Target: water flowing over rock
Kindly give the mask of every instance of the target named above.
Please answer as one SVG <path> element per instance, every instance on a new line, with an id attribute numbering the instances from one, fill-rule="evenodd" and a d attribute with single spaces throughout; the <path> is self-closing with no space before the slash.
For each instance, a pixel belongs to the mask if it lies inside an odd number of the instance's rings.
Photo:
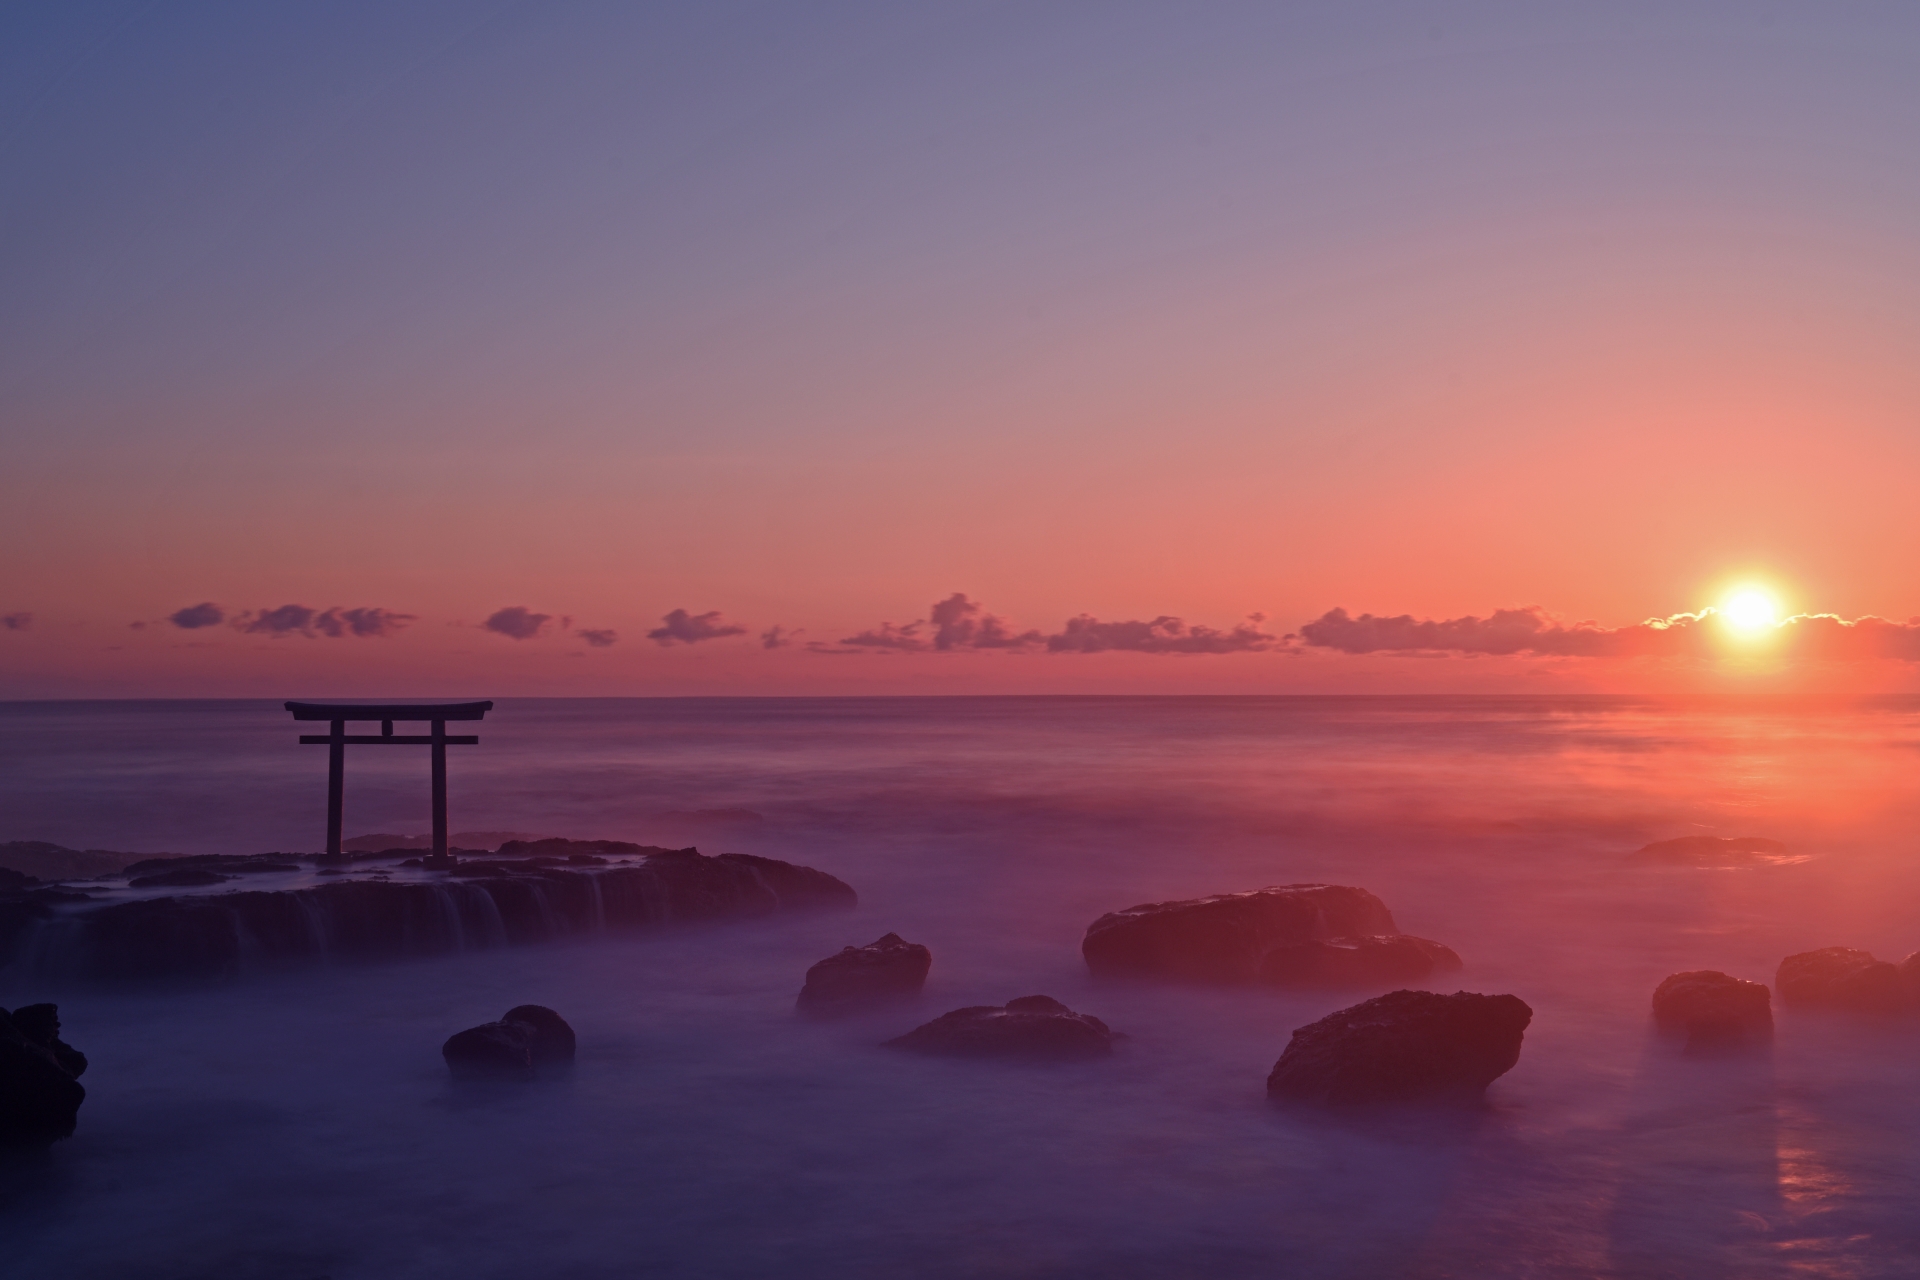
<path id="1" fill-rule="evenodd" d="M 1062 1003 L 1042 994 L 1009 1000 L 1005 1006 L 979 1006 L 957 1009 L 883 1044 L 887 1047 L 947 1056 L 1064 1059 L 1096 1057 L 1112 1053 L 1113 1034 L 1105 1022 L 1090 1015 L 1074 1012 Z"/>
<path id="2" fill-rule="evenodd" d="M 601 853 L 569 848 L 563 855 L 459 864 L 454 875 L 408 880 L 347 880 L 279 891 L 252 890 L 172 896 L 76 908 L 57 914 L 43 902 L 17 904 L 27 915 L 16 934 L 33 933 L 35 950 L 18 961 L 46 974 L 103 979 L 217 975 L 314 960 L 375 960 L 535 942 L 602 929 L 635 929 L 857 905 L 854 889 L 823 871 L 742 853 L 704 856 L 693 849 L 667 850 L 610 842 L 558 842 L 610 850 L 632 860 L 612 866 Z"/>
<path id="3" fill-rule="evenodd" d="M 0 1014 L 0 1145 L 39 1145 L 69 1136 L 75 1129 L 78 1110 L 87 1093 L 76 1078 L 86 1070 L 87 1058 L 60 1039 L 57 1007 L 51 1004 L 36 1004 Z"/>
<path id="4" fill-rule="evenodd" d="M 1892 1013 L 1906 1006 L 1906 993 L 1900 969 L 1891 963 L 1878 960 L 1866 951 L 1842 947 L 1830 947 L 1785 957 L 1777 970 L 1775 987 L 1783 1004 L 1794 1007 L 1869 1013 Z"/>
<path id="5" fill-rule="evenodd" d="M 1218 983 L 1255 983 L 1263 980 L 1263 967 L 1274 952 L 1319 941 L 1400 934 L 1391 914 L 1381 899 L 1362 888 L 1305 883 L 1195 899 L 1144 904 L 1102 916 L 1088 928 L 1081 949 L 1091 971 L 1102 976 L 1151 977 Z"/>
<path id="6" fill-rule="evenodd" d="M 1771 1038 L 1773 1027 L 1769 989 L 1763 984 L 1741 980 L 1717 971 L 1689 971 L 1671 975 L 1659 984 L 1652 996 L 1652 1012 L 1656 1025 L 1666 1031 L 1686 1034 L 1688 1050 L 1702 1050 L 1760 1044 Z"/>
<path id="7" fill-rule="evenodd" d="M 832 1016 L 919 994 L 931 967 L 931 951 L 923 945 L 910 943 L 891 932 L 863 947 L 849 946 L 809 967 L 796 1006 L 812 1016 Z"/>
<path id="8" fill-rule="evenodd" d="M 1404 934 L 1318 940 L 1273 950 L 1261 961 L 1260 978 L 1266 984 L 1283 987 L 1337 987 L 1403 984 L 1423 981 L 1436 972 L 1453 972 L 1463 968 L 1459 955 L 1441 943 Z"/>
<path id="9" fill-rule="evenodd" d="M 1449 995 L 1402 989 L 1344 1009 L 1296 1030 L 1267 1081 L 1269 1095 L 1277 1099 L 1337 1106 L 1436 1099 L 1472 1100 L 1517 1063 L 1532 1010 L 1516 996 L 1459 992 Z"/>

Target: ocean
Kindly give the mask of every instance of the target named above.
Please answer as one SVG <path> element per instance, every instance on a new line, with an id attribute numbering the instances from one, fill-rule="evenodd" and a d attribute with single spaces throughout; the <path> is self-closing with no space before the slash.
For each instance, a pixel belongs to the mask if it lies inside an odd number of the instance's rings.
<path id="1" fill-rule="evenodd" d="M 95 986 L 0 970 L 0 1002 L 58 1001 L 67 1039 L 92 1058 L 78 1133 L 41 1157 L 0 1161 L 0 1250 L 10 1275 L 172 1280 L 602 1277 L 1884 1277 L 1920 1275 L 1920 1024 L 1781 1010 L 1771 1053 L 1693 1058 L 1651 1032 L 1647 999 L 1666 974 L 1703 967 L 1766 983 L 1787 953 L 1846 944 L 1898 961 L 1920 944 L 1920 699 L 1103 698 L 504 700 L 450 760 L 452 826 L 758 853 L 831 871 L 860 892 L 858 910 L 152 987 Z M 1476 1107 L 1325 1116 L 1272 1106 L 1263 1084 L 1291 1031 L 1361 996 L 1094 982 L 1077 948 L 1094 917 L 1137 903 L 1313 880 L 1362 886 L 1383 897 L 1405 931 L 1446 942 L 1467 962 L 1443 987 L 1517 994 L 1535 1010 L 1519 1064 Z M 210 701 L 0 704 L 0 839 L 155 853 L 313 852 L 323 843 L 325 758 L 275 702 Z M 947 1009 L 1047 993 L 1127 1034 L 1112 1059 L 1049 1066 L 912 1058 L 876 1046 Z M 574 1071 L 529 1085 L 456 1089 L 438 1055 L 444 1037 L 523 1002 L 559 1009 L 581 1038 Z M 892 931 L 933 949 L 933 972 L 918 1004 L 824 1024 L 796 1019 L 792 1001 L 811 962 Z M 347 834 L 427 831 L 425 750 L 360 748 L 348 754 Z M 1743 868 L 1641 866 L 1627 856 L 1649 841 L 1696 834 L 1777 838 L 1793 857 Z"/>

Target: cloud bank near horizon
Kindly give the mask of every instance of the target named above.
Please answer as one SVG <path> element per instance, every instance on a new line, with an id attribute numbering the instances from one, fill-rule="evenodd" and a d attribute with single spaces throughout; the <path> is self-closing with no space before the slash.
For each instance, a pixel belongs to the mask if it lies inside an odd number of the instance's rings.
<path id="1" fill-rule="evenodd" d="M 323 611 L 299 604 L 288 604 L 273 609 L 249 610 L 233 618 L 230 625 L 243 634 L 277 636 L 301 635 L 306 638 L 382 638 L 398 634 L 416 616 L 376 607 L 351 608 L 333 607 Z M 217 606 L 202 605 L 175 613 L 170 620 L 176 626 L 188 629 L 217 624 L 219 617 L 207 622 L 199 611 L 210 609 L 217 615 L 221 612 Z M 194 615 L 198 620 L 182 621 L 182 615 Z"/>
<path id="2" fill-rule="evenodd" d="M 1058 633 L 1044 634 L 1036 629 L 1019 631 L 1002 616 L 986 612 L 983 606 L 958 592 L 931 605 L 928 618 L 898 625 L 888 621 L 840 640 L 838 648 L 818 643 L 808 646 L 814 652 L 838 653 L 881 651 L 916 653 L 997 650 L 1021 652 L 1072 653 L 1129 652 L 1194 655 L 1271 651 L 1290 647 L 1288 638 L 1261 631 L 1265 616 L 1257 613 L 1226 631 L 1163 614 L 1150 620 L 1103 621 L 1087 613 L 1068 619 Z"/>

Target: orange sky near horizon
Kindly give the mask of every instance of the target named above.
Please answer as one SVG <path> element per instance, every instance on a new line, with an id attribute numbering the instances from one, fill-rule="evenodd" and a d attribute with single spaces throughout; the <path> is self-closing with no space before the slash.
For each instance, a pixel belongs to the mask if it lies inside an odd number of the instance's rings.
<path id="1" fill-rule="evenodd" d="M 0 553 L 0 651 L 0 697 L 819 693 L 1920 691 L 1920 663 L 1265 653 L 816 653 L 804 647 L 919 618 L 954 592 L 1048 635 L 1079 615 L 1292 631 L 1331 610 L 1444 619 L 1530 606 L 1611 629 L 1717 604 L 1735 582 L 1768 583 L 1787 611 L 1905 619 L 1920 611 L 1907 492 L 1920 460 L 1920 295 L 1917 22 L 1897 12 L 1742 23 L 1721 5 L 1555 17 L 1476 3 L 1439 27 L 1376 6 L 1306 6 L 1290 17 L 1230 3 L 1202 14 L 961 11 L 920 18 L 855 7 L 746 32 L 709 18 L 488 10 L 445 39 L 446 9 L 372 33 L 367 13 L 233 20 L 212 31 L 158 12 L 8 19 L 15 99 L 0 326 Z M 291 604 L 412 614 L 381 637 L 241 634 L 230 618 Z M 671 610 L 718 611 L 747 634 L 664 647 L 645 638 Z M 510 605 L 574 622 L 519 641 L 478 625 Z M 163 620 L 210 601 L 224 621 L 188 631 Z M 768 626 L 802 629 L 799 645 L 768 651 L 756 637 Z"/>

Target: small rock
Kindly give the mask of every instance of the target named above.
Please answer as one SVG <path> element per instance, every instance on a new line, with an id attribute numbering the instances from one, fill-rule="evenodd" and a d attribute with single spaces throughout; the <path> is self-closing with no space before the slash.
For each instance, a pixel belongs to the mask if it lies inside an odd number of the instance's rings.
<path id="1" fill-rule="evenodd" d="M 0 1145 L 41 1145 L 70 1135 L 75 1129 L 78 1110 L 87 1093 L 75 1077 L 86 1067 L 85 1057 L 57 1039 L 58 1022 L 54 1005 L 36 1005 L 23 1008 L 25 1028 L 15 1021 L 15 1017 L 0 1010 Z"/>
<path id="2" fill-rule="evenodd" d="M 1396 934 L 1400 932 L 1384 902 L 1365 889 L 1304 883 L 1196 899 L 1144 904 L 1102 916 L 1088 927 L 1081 948 L 1090 971 L 1103 976 L 1152 977 L 1201 982 L 1252 983 L 1260 981 L 1262 961 L 1274 950 L 1332 938 Z"/>
<path id="3" fill-rule="evenodd" d="M 1775 988 L 1783 1003 L 1790 1006 L 1878 1013 L 1897 1012 L 1905 1003 L 1905 992 L 1900 969 L 1859 949 L 1831 947 L 1787 956 L 1777 970 Z"/>
<path id="4" fill-rule="evenodd" d="M 572 1064 L 576 1054 L 576 1037 L 572 1028 L 556 1011 L 542 1006 L 522 1005 L 509 1010 L 502 1018 L 503 1022 L 524 1024 L 532 1030 L 531 1056 L 534 1063 L 541 1065 Z"/>
<path id="5" fill-rule="evenodd" d="M 1042 994 L 1010 1000 L 1005 1006 L 980 1006 L 957 1009 L 888 1042 L 883 1046 L 926 1053 L 959 1056 L 989 1056 L 1052 1059 L 1082 1058 L 1106 1055 L 1112 1052 L 1113 1033 L 1103 1021 L 1090 1015 L 1077 1013 L 1058 1001 Z"/>
<path id="6" fill-rule="evenodd" d="M 1457 992 L 1451 995 L 1401 989 L 1337 1012 L 1297 1030 L 1267 1080 L 1268 1093 L 1274 1098 L 1330 1105 L 1347 1105 L 1443 1098 L 1472 1099 L 1516 1064 L 1532 1010 L 1516 996 Z"/>
<path id="7" fill-rule="evenodd" d="M 1786 846 L 1779 841 L 1757 837 L 1737 837 L 1689 836 L 1650 843 L 1631 855 L 1632 861 L 1710 867 L 1724 867 L 1780 864 L 1806 860 L 1791 856 Z"/>
<path id="8" fill-rule="evenodd" d="M 923 945 L 910 943 L 891 932 L 865 947 L 849 946 L 808 968 L 796 1007 L 812 1015 L 833 1015 L 920 993 L 931 966 L 931 951 Z"/>
<path id="9" fill-rule="evenodd" d="M 532 1079 L 534 1066 L 533 1049 L 535 1030 L 530 1024 L 520 1021 L 502 1021 L 480 1025 L 455 1034 L 444 1043 L 442 1052 L 451 1073 L 457 1079 Z"/>
<path id="10" fill-rule="evenodd" d="M 1686 1034 L 1688 1051 L 1761 1043 L 1772 1036 L 1773 1023 L 1769 989 L 1763 984 L 1741 980 L 1717 971 L 1689 971 L 1671 975 L 1659 984 L 1652 996 L 1652 1011 L 1656 1025 L 1666 1031 Z"/>
<path id="11" fill-rule="evenodd" d="M 1402 984 L 1423 981 L 1437 971 L 1457 971 L 1463 966 L 1459 955 L 1442 944 L 1410 935 L 1396 934 L 1317 940 L 1268 952 L 1260 967 L 1261 981 L 1282 987 L 1329 987 Z"/>

